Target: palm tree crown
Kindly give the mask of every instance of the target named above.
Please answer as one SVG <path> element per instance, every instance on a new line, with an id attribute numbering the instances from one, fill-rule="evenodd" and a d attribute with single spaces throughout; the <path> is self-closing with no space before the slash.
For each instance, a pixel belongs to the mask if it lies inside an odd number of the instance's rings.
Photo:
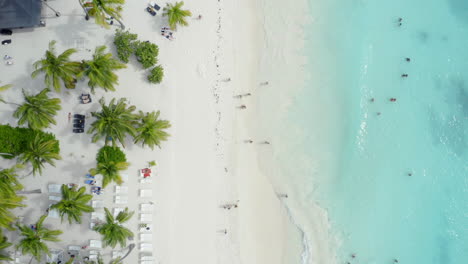
<path id="1" fill-rule="evenodd" d="M 21 207 L 25 206 L 21 203 L 23 197 L 17 196 L 13 196 L 9 197 L 5 195 L 0 193 L 0 228 L 6 228 L 12 230 L 11 224 L 15 221 L 16 217 L 10 210 L 15 208 L 17 207 Z"/>
<path id="2" fill-rule="evenodd" d="M 82 212 L 92 212 L 95 210 L 87 204 L 92 198 L 92 195 L 88 194 L 84 194 L 87 188 L 82 187 L 77 190 L 76 187 L 70 188 L 64 184 L 61 188 L 62 197 L 61 201 L 51 206 L 52 209 L 57 209 L 61 217 L 62 222 L 64 217 L 66 214 L 71 225 L 73 221 L 77 223 L 81 223 Z"/>
<path id="3" fill-rule="evenodd" d="M 16 246 L 17 249 L 21 250 L 22 254 L 31 254 L 39 263 L 43 254 L 44 253 L 50 255 L 49 249 L 45 243 L 45 241 L 57 242 L 61 240 L 57 237 L 63 232 L 60 230 L 50 230 L 44 227 L 43 223 L 47 216 L 43 214 L 39 219 L 37 223 L 35 224 L 36 228 L 34 230 L 29 226 L 17 223 L 16 225 L 18 229 L 23 237 L 20 242 Z"/>
<path id="4" fill-rule="evenodd" d="M 117 59 L 113 58 L 111 53 L 105 53 L 106 46 L 100 46 L 96 48 L 96 49 L 92 60 L 83 62 L 83 66 L 84 70 L 80 76 L 84 74 L 89 78 L 88 85 L 94 94 L 94 88 L 99 87 L 103 88 L 106 91 L 115 91 L 114 85 L 118 84 L 118 76 L 113 72 L 118 69 L 127 68 L 125 64 L 119 62 Z"/>
<path id="5" fill-rule="evenodd" d="M 105 139 L 105 145 L 110 140 L 113 146 L 116 146 L 117 141 L 125 147 L 125 139 L 127 134 L 134 136 L 136 131 L 134 126 L 137 121 L 137 117 L 133 112 L 137 108 L 134 106 L 127 106 L 125 98 L 121 98 L 116 103 L 116 98 L 112 99 L 109 105 L 105 105 L 105 101 L 102 97 L 99 101 L 102 108 L 101 112 L 93 112 L 92 114 L 97 120 L 92 123 L 88 133 L 94 133 L 92 140 L 95 142 L 104 137 Z"/>
<path id="6" fill-rule="evenodd" d="M 94 227 L 94 230 L 98 232 L 102 235 L 104 244 L 113 248 L 119 243 L 121 247 L 125 247 L 127 238 L 132 237 L 133 233 L 127 228 L 121 225 L 126 222 L 133 216 L 134 212 L 129 212 L 127 208 L 119 213 L 115 218 L 106 207 L 105 209 L 104 207 L 106 216 L 106 222 L 98 225 Z"/>
<path id="7" fill-rule="evenodd" d="M 58 98 L 49 98 L 47 95 L 50 89 L 46 88 L 40 92 L 36 95 L 27 95 L 23 89 L 23 94 L 26 102 L 18 107 L 13 114 L 14 117 L 19 118 L 18 123 L 20 125 L 27 123 L 29 128 L 34 129 L 40 130 L 48 127 L 52 124 L 56 124 L 54 117 L 61 108 L 61 100 Z"/>
<path id="8" fill-rule="evenodd" d="M 90 173 L 93 175 L 101 174 L 103 177 L 103 188 L 105 188 L 109 183 L 113 181 L 117 183 L 119 185 L 123 182 L 120 173 L 120 171 L 128 169 L 129 163 L 123 161 L 119 162 L 111 161 L 107 159 L 103 162 L 101 162 L 97 164 L 97 168 L 90 169 Z M 106 152 L 104 155 L 107 156 Z"/>
<path id="9" fill-rule="evenodd" d="M 4 236 L 2 231 L 0 228 L 0 261 L 10 261 L 14 260 L 10 258 L 9 255 L 3 253 L 2 251 L 11 246 L 13 244 L 8 242 L 7 237 Z"/>
<path id="10" fill-rule="evenodd" d="M 167 3 L 167 5 L 164 9 L 164 11 L 163 16 L 167 16 L 168 18 L 168 22 L 171 29 L 176 30 L 177 26 L 178 25 L 185 26 L 189 25 L 185 17 L 189 17 L 193 14 L 188 10 L 183 10 L 181 9 L 184 3 L 182 0 L 181 2 L 177 2 L 174 4 Z"/>
<path id="11" fill-rule="evenodd" d="M 32 78 L 36 77 L 40 73 L 45 73 L 45 83 L 48 89 L 52 87 L 59 93 L 61 89 L 61 80 L 65 85 L 65 87 L 70 89 L 75 88 L 76 79 L 76 75 L 78 75 L 81 70 L 81 63 L 72 61 L 70 61 L 70 56 L 77 51 L 74 49 L 68 49 L 58 56 L 56 56 L 55 51 L 55 45 L 56 41 L 51 41 L 49 44 L 49 50 L 47 50 L 45 54 L 45 58 L 35 62 L 33 65 L 35 69 L 32 73 Z"/>
<path id="12" fill-rule="evenodd" d="M 164 130 L 171 127 L 171 124 L 166 120 L 162 120 L 158 119 L 161 111 L 146 113 L 145 115 L 141 110 L 139 114 L 140 118 L 140 124 L 136 130 L 137 134 L 134 139 L 134 142 L 137 143 L 141 142 L 143 146 L 148 145 L 152 150 L 156 146 L 160 147 L 161 141 L 167 140 L 169 134 Z"/>
<path id="13" fill-rule="evenodd" d="M 57 141 L 51 139 L 47 139 L 41 136 L 37 133 L 32 141 L 29 143 L 27 148 L 19 158 L 19 160 L 23 163 L 31 162 L 33 169 L 34 176 L 37 172 L 41 174 L 45 163 L 55 166 L 55 160 L 61 159 L 60 155 L 56 152 L 57 146 L 56 147 Z"/>
<path id="14" fill-rule="evenodd" d="M 109 17 L 116 19 L 120 24 L 122 29 L 126 28 L 125 27 L 121 20 L 122 18 L 121 14 L 122 6 L 125 2 L 125 0 L 90 0 L 83 4 L 83 7 L 88 8 L 87 15 L 94 17 L 96 24 L 100 25 L 106 28 L 110 28 L 109 23 L 105 20 Z"/>
<path id="15" fill-rule="evenodd" d="M 18 176 L 16 172 L 17 168 L 21 167 L 23 166 L 19 164 L 9 169 L 4 169 L 0 170 L 0 191 L 4 196 L 9 197 L 14 197 L 16 196 L 16 192 L 24 188 L 23 187 L 23 186 L 19 181 L 17 177 Z"/>
<path id="16" fill-rule="evenodd" d="M 7 84 L 7 85 L 0 86 L 0 92 L 5 91 L 12 87 L 12 86 L 11 84 Z M 6 103 L 5 102 L 1 96 L 0 98 L 0 102 Z"/>

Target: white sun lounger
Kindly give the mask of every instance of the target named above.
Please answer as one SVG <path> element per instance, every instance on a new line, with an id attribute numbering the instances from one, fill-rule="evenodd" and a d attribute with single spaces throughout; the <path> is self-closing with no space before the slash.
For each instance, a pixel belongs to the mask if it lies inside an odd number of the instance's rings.
<path id="1" fill-rule="evenodd" d="M 140 264 L 154 264 L 154 261 L 152 260 L 144 260 L 140 261 Z"/>
<path id="2" fill-rule="evenodd" d="M 53 218 L 58 218 L 60 217 L 59 214 L 58 210 L 56 209 L 49 209 L 48 216 L 48 217 Z"/>
<path id="3" fill-rule="evenodd" d="M 54 201 L 61 201 L 62 197 L 60 196 L 53 195 L 49 195 L 49 200 Z"/>
<path id="4" fill-rule="evenodd" d="M 105 221 L 105 217 L 104 213 L 100 212 L 92 212 L 91 215 L 91 220 L 98 220 Z"/>
<path id="5" fill-rule="evenodd" d="M 82 249 L 81 246 L 73 245 L 69 245 L 68 247 L 68 251 L 80 251 Z"/>
<path id="6" fill-rule="evenodd" d="M 113 216 L 116 217 L 117 217 L 117 215 L 121 212 L 125 210 L 125 208 L 115 207 L 117 208 L 113 208 Z"/>
<path id="7" fill-rule="evenodd" d="M 153 256 L 141 256 L 140 259 L 140 261 L 153 261 L 155 260 Z"/>
<path id="8" fill-rule="evenodd" d="M 140 197 L 144 197 L 148 198 L 152 197 L 152 190 L 150 189 L 141 189 L 140 192 Z"/>
<path id="9" fill-rule="evenodd" d="M 151 222 L 152 222 L 153 216 L 152 218 L 152 214 L 145 214 L 141 213 L 140 216 L 140 221 Z"/>
<path id="10" fill-rule="evenodd" d="M 141 243 L 140 246 L 140 251 L 153 251 L 153 245 L 150 243 Z"/>
<path id="11" fill-rule="evenodd" d="M 143 212 L 153 212 L 153 204 L 146 203 L 142 203 L 141 205 L 140 203 L 140 210 Z"/>
<path id="12" fill-rule="evenodd" d="M 61 186 L 63 185 L 59 184 L 50 184 L 49 183 L 48 188 L 49 193 L 61 193 Z"/>
<path id="13" fill-rule="evenodd" d="M 98 240 L 89 240 L 89 247 L 92 248 L 96 248 L 101 249 L 102 247 L 102 241 Z"/>
<path id="14" fill-rule="evenodd" d="M 104 205 L 103 201 L 99 200 L 92 200 L 92 207 L 96 209 L 99 209 L 104 207 Z"/>
<path id="15" fill-rule="evenodd" d="M 152 183 L 152 177 L 148 177 L 146 178 L 142 178 L 140 179 L 140 183 L 145 184 Z"/>
<path id="16" fill-rule="evenodd" d="M 143 242 L 151 242 L 152 240 L 152 234 L 148 233 L 144 234 L 140 234 L 140 241 Z"/>
<path id="17" fill-rule="evenodd" d="M 127 194 L 128 192 L 128 187 L 126 186 L 115 186 L 115 193 L 118 194 Z"/>
<path id="18" fill-rule="evenodd" d="M 153 229 L 151 224 L 144 224 L 147 226 L 140 226 L 139 229 L 140 232 L 151 232 L 152 230 Z"/>
<path id="19" fill-rule="evenodd" d="M 115 196 L 115 198 L 114 203 L 119 204 L 127 204 L 128 202 L 128 197 L 126 196 L 122 196 L 119 195 Z"/>

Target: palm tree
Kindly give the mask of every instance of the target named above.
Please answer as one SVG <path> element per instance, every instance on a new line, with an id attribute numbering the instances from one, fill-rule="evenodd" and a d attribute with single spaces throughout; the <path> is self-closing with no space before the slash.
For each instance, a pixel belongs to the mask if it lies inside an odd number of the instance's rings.
<path id="1" fill-rule="evenodd" d="M 7 84 L 7 85 L 0 86 L 0 92 L 5 91 L 12 87 L 12 86 L 11 84 Z M 4 98 L 0 97 L 0 102 L 7 103 L 2 99 Z"/>
<path id="2" fill-rule="evenodd" d="M 77 190 L 75 186 L 72 188 L 68 188 L 68 186 L 64 184 L 61 188 L 62 197 L 61 201 L 51 206 L 52 209 L 57 209 L 61 217 L 62 221 L 66 214 L 71 225 L 74 220 L 77 223 L 81 223 L 81 217 L 83 212 L 89 213 L 95 211 L 92 207 L 86 204 L 92 199 L 92 195 L 88 194 L 84 194 L 87 188 L 82 187 Z"/>
<path id="3" fill-rule="evenodd" d="M 16 216 L 9 210 L 16 208 L 17 207 L 22 207 L 25 205 L 21 204 L 23 197 L 18 196 L 14 196 L 8 197 L 2 194 L 0 194 L 0 228 L 6 228 L 10 230 L 14 230 L 11 226 L 11 222 L 12 223 L 16 220 Z"/>
<path id="4" fill-rule="evenodd" d="M 61 82 L 63 82 L 66 88 L 71 89 L 75 88 L 76 81 L 76 77 L 81 71 L 81 62 L 70 61 L 70 56 L 78 50 L 74 49 L 68 49 L 61 54 L 56 57 L 55 50 L 55 45 L 56 41 L 51 41 L 49 44 L 49 50 L 46 51 L 45 57 L 40 60 L 36 61 L 33 65 L 35 69 L 32 73 L 32 78 L 36 77 L 40 73 L 45 73 L 45 83 L 48 88 L 54 87 L 55 91 L 60 92 L 62 86 Z"/>
<path id="5" fill-rule="evenodd" d="M 0 170 L 0 191 L 4 196 L 9 197 L 14 197 L 16 196 L 16 192 L 23 189 L 23 185 L 18 181 L 16 170 L 22 166 L 21 164 L 17 164 L 17 165 L 13 167 L 8 169 L 4 169 Z"/>
<path id="6" fill-rule="evenodd" d="M 43 214 L 35 225 L 35 229 L 33 229 L 29 226 L 17 223 L 16 226 L 21 233 L 23 237 L 16 246 L 17 250 L 21 250 L 22 254 L 31 254 L 33 258 L 32 257 L 31 262 L 34 257 L 40 263 L 41 258 L 44 253 L 50 255 L 49 249 L 44 241 L 48 241 L 57 242 L 61 240 L 57 237 L 63 232 L 60 230 L 50 230 L 44 227 L 43 223 L 47 216 Z"/>
<path id="7" fill-rule="evenodd" d="M 141 142 L 143 146 L 148 145 L 152 150 L 156 146 L 160 147 L 161 141 L 166 141 L 169 135 L 164 129 L 170 128 L 171 124 L 166 120 L 162 120 L 158 119 L 161 111 L 146 113 L 145 115 L 141 110 L 139 113 L 140 121 L 140 125 L 136 129 L 137 134 L 134 139 L 134 142 L 137 143 Z"/>
<path id="8" fill-rule="evenodd" d="M 54 160 L 59 160 L 61 159 L 60 155 L 56 151 L 56 147 L 57 141 L 41 137 L 39 133 L 37 133 L 32 141 L 30 142 L 25 150 L 19 158 L 20 162 L 24 163 L 31 162 L 33 169 L 32 173 L 35 175 L 37 171 L 41 175 L 45 163 L 55 166 Z"/>
<path id="9" fill-rule="evenodd" d="M 125 2 L 125 0 L 90 0 L 87 2 L 82 4 L 83 7 L 87 9 L 87 15 L 94 17 L 96 24 L 100 25 L 106 28 L 110 28 L 109 24 L 106 20 L 110 17 L 118 21 L 122 29 L 126 29 L 122 21 L 121 22 L 122 17 L 121 13 L 122 9 L 122 6 Z M 83 0 L 79 0 L 80 2 Z"/>
<path id="10" fill-rule="evenodd" d="M 114 217 L 107 208 L 104 208 L 106 216 L 106 222 L 98 225 L 94 227 L 94 230 L 98 232 L 103 236 L 102 240 L 103 240 L 105 246 L 111 246 L 113 249 L 119 243 L 121 247 L 125 247 L 127 238 L 133 237 L 133 233 L 127 228 L 121 225 L 126 222 L 133 216 L 134 212 L 129 212 L 127 207 L 124 211 L 119 212 L 119 214 L 114 219 Z"/>
<path id="11" fill-rule="evenodd" d="M 106 146 L 110 140 L 115 147 L 118 141 L 125 148 L 125 139 L 127 135 L 135 136 L 136 131 L 134 126 L 137 122 L 137 115 L 133 114 L 136 108 L 134 105 L 128 106 L 125 98 L 121 98 L 116 103 L 116 98 L 112 99 L 109 105 L 105 105 L 105 101 L 102 97 L 99 101 L 102 108 L 101 112 L 92 112 L 92 114 L 97 120 L 92 123 L 91 127 L 88 131 L 88 134 L 95 133 L 92 138 L 92 142 L 96 142 L 103 137 L 105 138 L 105 144 Z"/>
<path id="12" fill-rule="evenodd" d="M 103 162 L 97 164 L 97 168 L 90 169 L 90 174 L 94 175 L 101 174 L 103 177 L 103 188 L 105 188 L 109 183 L 113 181 L 120 185 L 123 181 L 120 174 L 120 171 L 128 169 L 129 163 L 127 162 L 118 162 L 106 160 L 107 161 Z"/>
<path id="13" fill-rule="evenodd" d="M 0 230 L 0 262 L 3 261 L 10 261 L 14 260 L 10 258 L 9 255 L 3 253 L 2 251 L 7 248 L 14 244 L 8 242 L 7 237 L 4 236 L 1 229 Z"/>
<path id="14" fill-rule="evenodd" d="M 118 77 L 113 71 L 124 68 L 126 68 L 126 64 L 120 63 L 118 59 L 113 58 L 111 53 L 104 53 L 106 49 L 106 46 L 98 46 L 95 51 L 93 55 L 93 59 L 89 61 L 83 61 L 83 71 L 79 76 L 85 75 L 89 78 L 88 85 L 94 94 L 94 87 L 100 87 L 107 91 L 115 91 L 114 85 L 118 84 Z"/>
<path id="15" fill-rule="evenodd" d="M 48 127 L 52 124 L 56 124 L 54 117 L 61 108 L 60 104 L 61 100 L 58 98 L 48 98 L 47 93 L 50 91 L 47 87 L 40 92 L 36 95 L 27 95 L 23 89 L 23 94 L 26 102 L 18 107 L 13 114 L 14 117 L 19 118 L 18 123 L 20 125 L 27 123 L 29 128 L 34 129 L 40 130 Z"/>
<path id="16" fill-rule="evenodd" d="M 163 9 L 164 11 L 163 16 L 167 16 L 168 18 L 169 25 L 172 30 L 176 30 L 178 24 L 179 25 L 184 26 L 188 26 L 188 21 L 187 23 L 186 17 L 190 17 L 192 15 L 190 11 L 188 10 L 182 10 L 181 8 L 184 3 L 182 0 L 181 2 L 177 2 L 173 5 L 174 4 L 167 3 L 167 6 Z"/>

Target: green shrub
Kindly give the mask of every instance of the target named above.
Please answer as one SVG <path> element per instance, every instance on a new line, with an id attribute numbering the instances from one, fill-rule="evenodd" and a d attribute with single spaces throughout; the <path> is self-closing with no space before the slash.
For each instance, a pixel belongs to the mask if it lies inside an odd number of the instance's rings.
<path id="1" fill-rule="evenodd" d="M 117 163 L 120 162 L 126 162 L 126 155 L 119 147 L 105 146 L 98 151 L 97 158 L 96 157 L 97 163 L 105 163 L 109 161 L 112 161 Z"/>
<path id="2" fill-rule="evenodd" d="M 117 30 L 114 37 L 114 44 L 117 50 L 117 54 L 119 59 L 123 62 L 127 63 L 129 62 L 129 58 L 135 50 L 135 48 L 138 43 L 137 38 L 137 34 L 133 34 L 128 31 Z"/>
<path id="3" fill-rule="evenodd" d="M 142 65 L 145 69 L 149 68 L 153 66 L 157 63 L 157 58 L 159 51 L 159 50 L 158 46 L 148 41 L 144 41 L 146 42 L 140 42 L 136 45 L 135 56 L 136 54 L 138 60 Z"/>
<path id="4" fill-rule="evenodd" d="M 27 147 L 28 143 L 34 139 L 36 134 L 40 134 L 42 138 L 56 140 L 53 153 L 59 153 L 60 151 L 59 142 L 53 134 L 31 129 L 30 128 L 12 127 L 9 125 L 0 125 L 0 153 L 8 153 L 14 155 L 2 155 L 3 158 L 11 159 L 23 153 L 23 152 Z"/>
<path id="5" fill-rule="evenodd" d="M 148 80 L 152 83 L 160 83 L 162 80 L 164 75 L 164 71 L 162 67 L 159 65 L 152 69 L 150 75 L 148 75 Z"/>

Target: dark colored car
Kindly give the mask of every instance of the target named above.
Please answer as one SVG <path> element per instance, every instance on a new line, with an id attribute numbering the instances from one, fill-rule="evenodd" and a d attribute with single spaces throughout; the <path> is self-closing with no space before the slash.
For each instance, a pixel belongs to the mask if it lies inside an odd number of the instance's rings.
<path id="1" fill-rule="evenodd" d="M 0 32 L 1 35 L 11 35 L 13 34 L 12 30 L 8 29 L 1 29 Z"/>
<path id="2" fill-rule="evenodd" d="M 73 129 L 73 133 L 83 133 L 84 131 L 84 129 Z"/>
<path id="3" fill-rule="evenodd" d="M 8 40 L 4 40 L 0 43 L 3 45 L 11 44 L 12 42 L 12 40 L 10 39 L 6 39 Z"/>
<path id="4" fill-rule="evenodd" d="M 83 119 L 74 119 L 73 122 L 75 124 L 84 124 L 85 120 Z"/>
<path id="5" fill-rule="evenodd" d="M 152 16 L 156 16 L 157 13 L 156 12 L 152 7 L 147 7 L 146 9 Z"/>
<path id="6" fill-rule="evenodd" d="M 81 119 L 85 119 L 85 115 L 78 114 L 74 114 L 74 118 Z"/>
<path id="7" fill-rule="evenodd" d="M 155 3 L 152 4 L 154 5 L 152 5 L 156 11 L 159 11 L 160 10 L 160 6 Z"/>
<path id="8" fill-rule="evenodd" d="M 82 128 L 83 129 L 85 124 L 83 123 L 76 123 L 72 126 L 75 128 Z"/>

